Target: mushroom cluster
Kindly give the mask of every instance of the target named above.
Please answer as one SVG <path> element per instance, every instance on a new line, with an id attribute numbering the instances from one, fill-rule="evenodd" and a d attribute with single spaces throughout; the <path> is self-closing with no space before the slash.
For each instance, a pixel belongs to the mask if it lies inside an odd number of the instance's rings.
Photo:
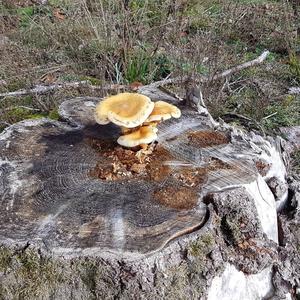
<path id="1" fill-rule="evenodd" d="M 157 124 L 162 121 L 169 119 L 172 117 L 178 118 L 182 115 L 180 109 L 175 106 L 163 101 L 152 102 L 149 97 L 136 93 L 120 93 L 120 94 L 105 98 L 96 106 L 95 113 L 95 119 L 98 124 L 104 125 L 111 122 L 121 127 L 123 135 L 120 136 L 117 141 L 122 146 L 131 148 L 134 147 L 139 146 L 143 147 L 157 139 Z"/>

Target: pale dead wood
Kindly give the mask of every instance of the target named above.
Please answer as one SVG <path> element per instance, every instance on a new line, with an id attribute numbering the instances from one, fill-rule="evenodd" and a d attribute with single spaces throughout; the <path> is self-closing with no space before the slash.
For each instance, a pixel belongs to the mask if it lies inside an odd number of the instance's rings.
<path id="1" fill-rule="evenodd" d="M 289 94 L 300 94 L 300 87 L 290 87 L 288 91 Z"/>
<path id="2" fill-rule="evenodd" d="M 151 86 L 156 87 L 162 86 L 164 85 L 173 84 L 186 83 L 186 82 L 191 80 L 197 84 L 206 82 L 210 81 L 214 81 L 223 78 L 230 76 L 232 74 L 247 68 L 252 67 L 261 63 L 266 59 L 270 52 L 266 49 L 261 55 L 256 58 L 252 60 L 224 71 L 220 73 L 218 73 L 212 76 L 202 76 L 198 78 L 192 78 L 189 76 L 178 77 L 165 79 L 163 80 L 152 83 Z"/>
<path id="3" fill-rule="evenodd" d="M 5 93 L 0 93 L 0 98 L 11 97 L 17 97 L 35 94 L 39 95 L 49 93 L 47 92 L 55 91 L 66 88 L 73 88 L 86 87 L 93 90 L 106 90 L 121 89 L 125 88 L 125 86 L 116 84 L 101 86 L 97 86 L 91 85 L 90 81 L 80 81 L 76 82 L 62 83 L 57 83 L 49 85 L 37 85 L 34 87 L 30 89 L 22 89 L 17 91 Z"/>
<path id="4" fill-rule="evenodd" d="M 261 63 L 266 59 L 270 52 L 267 50 L 265 50 L 260 56 L 255 59 L 229 69 L 220 73 L 218 73 L 210 78 L 206 78 L 208 79 L 205 81 L 212 80 L 217 80 L 222 78 L 227 77 L 234 73 L 235 73 L 247 68 L 252 67 Z"/>
<path id="5" fill-rule="evenodd" d="M 31 111 L 40 111 L 40 109 L 36 108 L 29 107 L 27 106 L 20 105 L 16 106 L 12 106 L 2 109 L 2 111 L 11 111 L 9 110 L 20 108 L 25 109 Z"/>

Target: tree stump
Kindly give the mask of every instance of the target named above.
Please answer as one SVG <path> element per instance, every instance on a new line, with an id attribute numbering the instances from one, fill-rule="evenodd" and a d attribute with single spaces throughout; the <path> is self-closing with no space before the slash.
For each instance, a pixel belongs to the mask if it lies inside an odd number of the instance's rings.
<path id="1" fill-rule="evenodd" d="M 252 299 L 274 293 L 271 281 L 272 267 L 277 258 L 278 233 L 275 197 L 265 182 L 274 177 L 284 184 L 285 180 L 285 168 L 274 140 L 237 130 L 225 124 L 216 126 L 209 114 L 201 114 L 188 108 L 182 108 L 182 117 L 178 120 L 171 120 L 159 125 L 158 140 L 153 152 L 142 163 L 137 159 L 136 152 L 117 146 L 116 141 L 120 133 L 118 128 L 111 124 L 103 126 L 96 124 L 93 117 L 93 110 L 99 99 L 84 97 L 64 101 L 59 110 L 61 121 L 45 119 L 22 121 L 7 128 L 0 136 L 0 195 L 1 199 L 0 218 L 0 298 L 8 299 L 216 299 L 222 295 L 224 299 Z M 245 286 L 241 288 L 238 284 L 232 289 L 222 283 L 223 278 L 229 282 L 231 278 L 237 282 L 243 280 Z M 287 195 L 286 190 L 277 199 L 277 205 L 284 203 Z M 254 288 L 253 283 L 260 283 L 261 289 Z"/>

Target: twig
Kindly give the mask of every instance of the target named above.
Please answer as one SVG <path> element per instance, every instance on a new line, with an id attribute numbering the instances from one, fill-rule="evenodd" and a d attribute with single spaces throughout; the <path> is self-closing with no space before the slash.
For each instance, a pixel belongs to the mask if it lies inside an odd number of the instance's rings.
<path id="1" fill-rule="evenodd" d="M 22 89 L 17 91 L 5 93 L 0 94 L 0 97 L 13 97 L 24 96 L 30 94 L 44 94 L 51 91 L 69 87 L 78 87 L 82 85 L 84 85 L 88 83 L 87 81 L 81 81 L 79 82 L 74 82 L 61 84 L 43 85 L 36 85 L 34 88 L 30 89 Z"/>
<path id="2" fill-rule="evenodd" d="M 18 108 L 21 108 L 32 111 L 40 111 L 40 109 L 30 107 L 21 105 L 17 106 L 14 106 L 8 107 L 4 109 L 1 110 L 6 111 L 7 111 Z"/>
<path id="3" fill-rule="evenodd" d="M 0 124 L 7 126 L 13 125 L 12 124 L 7 122 L 1 121 L 0 120 Z"/>
<path id="4" fill-rule="evenodd" d="M 267 50 L 265 50 L 260 56 L 255 59 L 242 64 L 217 74 L 211 77 L 210 80 L 217 80 L 228 76 L 234 73 L 250 67 L 257 65 L 261 63 L 266 59 L 270 52 Z"/>
<path id="5" fill-rule="evenodd" d="M 266 120 L 266 119 L 270 118 L 278 113 L 279 112 L 275 112 L 267 116 L 262 118 L 262 120 Z"/>

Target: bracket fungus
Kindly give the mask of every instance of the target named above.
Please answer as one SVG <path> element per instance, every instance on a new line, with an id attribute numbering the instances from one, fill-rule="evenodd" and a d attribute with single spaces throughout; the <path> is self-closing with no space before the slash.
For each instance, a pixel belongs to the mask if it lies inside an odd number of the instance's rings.
<path id="1" fill-rule="evenodd" d="M 181 112 L 180 109 L 175 106 L 163 101 L 159 101 L 155 102 L 153 111 L 151 113 L 146 120 L 146 122 L 149 122 L 162 121 L 170 119 L 171 117 L 178 118 L 181 116 Z"/>
<path id="2" fill-rule="evenodd" d="M 140 128 L 133 132 L 119 137 L 117 141 L 121 146 L 130 147 L 135 147 L 144 144 L 148 144 L 155 140 L 157 138 L 157 134 L 156 134 L 158 130 L 157 128 L 151 125 L 147 126 L 141 126 Z"/>
<path id="3" fill-rule="evenodd" d="M 111 122 L 121 127 L 123 135 L 118 138 L 117 142 L 122 146 L 130 148 L 138 146 L 144 148 L 145 144 L 148 144 L 154 141 L 157 137 L 158 130 L 156 127 L 159 122 L 170 119 L 171 117 L 178 118 L 182 115 L 180 109 L 173 105 L 163 101 L 152 102 L 149 97 L 136 93 L 121 93 L 116 95 L 106 98 L 97 105 L 95 111 L 95 119 L 98 124 L 105 125 Z"/>
<path id="4" fill-rule="evenodd" d="M 107 124 L 111 122 L 117 125 L 122 126 L 128 128 L 133 128 L 138 126 L 142 124 L 147 118 L 154 108 L 154 104 L 149 97 L 136 93 L 122 93 L 106 98 L 97 105 L 96 109 L 95 118 L 97 123 L 103 125 Z"/>

